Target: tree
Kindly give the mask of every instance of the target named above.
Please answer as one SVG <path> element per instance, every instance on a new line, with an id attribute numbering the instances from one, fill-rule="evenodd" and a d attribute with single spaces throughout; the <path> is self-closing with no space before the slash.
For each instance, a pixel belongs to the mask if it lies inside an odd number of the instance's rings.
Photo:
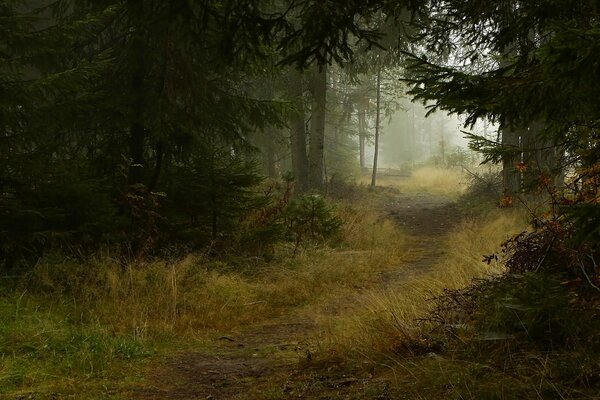
<path id="1" fill-rule="evenodd" d="M 308 188 L 308 174 L 309 168 L 306 141 L 306 128 L 305 117 L 303 73 L 291 68 L 289 75 L 289 97 L 294 107 L 290 122 L 290 126 L 292 171 L 296 182 L 297 193 L 304 193 Z"/>
<path id="2" fill-rule="evenodd" d="M 285 105 L 257 97 L 257 78 L 276 62 L 295 65 L 298 69 L 320 68 L 315 93 L 311 169 L 308 173 L 315 187 L 322 186 L 324 116 L 327 86 L 326 65 L 348 61 L 354 53 L 350 40 L 372 45 L 380 35 L 360 21 L 381 11 L 382 2 L 324 2 L 313 0 L 285 2 L 227 0 L 218 2 L 173 0 L 163 1 L 100 0 L 94 2 L 74 0 L 36 1 L 18 0 L 0 3 L 0 28 L 2 32 L 0 78 L 1 103 L 0 214 L 2 221 L 3 257 L 18 254 L 17 246 L 35 255 L 55 245 L 48 238 L 59 237 L 75 247 L 83 237 L 91 247 L 106 240 L 118 243 L 140 225 L 132 214 L 143 204 L 157 206 L 145 214 L 155 220 L 154 211 L 168 214 L 170 190 L 174 190 L 167 178 L 177 172 L 187 176 L 193 169 L 192 161 L 210 152 L 210 143 L 219 142 L 240 162 L 246 157 L 254 133 L 284 126 Z M 299 122 L 307 122 L 303 115 L 294 122 L 297 172 L 303 170 L 304 161 L 299 150 L 304 147 Z M 391 14 L 400 6 L 384 2 Z M 303 95 L 301 80 L 295 95 Z M 208 199 L 200 199 L 180 199 L 191 203 Z"/>
<path id="3" fill-rule="evenodd" d="M 311 130 L 310 132 L 309 155 L 309 187 L 314 190 L 319 191 L 323 191 L 324 181 L 324 169 L 325 125 L 327 101 L 327 88 L 328 84 L 327 77 L 327 69 L 325 65 L 322 66 L 316 66 L 312 84 Z"/>
<path id="4" fill-rule="evenodd" d="M 73 1 L 2 3 L 0 29 L 8 35 L 2 46 L 2 64 L 0 68 L 2 99 L 0 182 L 0 214 L 3 246 L 1 257 L 19 258 L 20 248 L 35 256 L 43 249 L 57 245 L 53 237 L 75 246 L 84 242 L 93 246 L 108 238 L 138 228 L 140 224 L 130 223 L 132 208 L 126 203 L 136 198 L 136 204 L 146 204 L 139 197 L 154 198 L 152 191 L 165 191 L 168 187 L 162 177 L 187 167 L 187 161 L 207 152 L 206 138 L 217 137 L 231 148 L 236 158 L 241 158 L 246 147 L 245 139 L 253 129 L 271 124 L 281 125 L 281 105 L 254 98 L 249 77 L 260 72 L 260 61 L 248 62 L 248 56 L 260 54 L 251 49 L 258 46 L 258 35 L 236 39 L 235 29 L 254 18 L 253 5 L 242 1 L 232 14 L 233 1 L 226 5 L 153 1 L 107 1 L 93 2 Z M 226 45 L 233 38 L 233 46 Z"/>
<path id="5" fill-rule="evenodd" d="M 378 161 L 379 149 L 380 124 L 381 114 L 381 68 L 377 71 L 376 84 L 376 111 L 375 134 L 375 142 L 374 155 L 372 177 L 371 186 L 375 188 L 376 182 Z"/>
<path id="6" fill-rule="evenodd" d="M 412 72 L 412 94 L 424 101 L 431 102 L 430 110 L 441 109 L 466 115 L 467 124 L 473 124 L 481 117 L 500 124 L 504 133 L 503 144 L 480 137 L 473 137 L 472 146 L 486 155 L 486 161 L 513 163 L 520 160 L 519 170 L 506 177 L 507 182 L 536 178 L 536 183 L 555 193 L 552 177 L 562 178 L 556 166 L 570 165 L 580 171 L 576 180 L 577 200 L 565 212 L 579 215 L 575 226 L 583 231 L 590 240 L 598 240 L 597 230 L 584 228 L 598 223 L 598 207 L 589 195 L 580 193 L 583 187 L 587 193 L 598 190 L 589 186 L 598 162 L 599 144 L 596 139 L 600 118 L 600 106 L 597 94 L 600 87 L 599 33 L 595 27 L 600 5 L 593 1 L 565 2 L 557 0 L 545 1 L 513 1 L 498 3 L 451 1 L 432 1 L 431 13 L 446 17 L 432 19 L 421 25 L 424 52 L 408 55 Z M 519 182 L 509 184 L 510 193 L 519 189 Z M 570 157 L 561 164 L 557 162 L 563 152 Z M 444 57 L 431 57 L 433 53 Z M 504 173 L 511 171 L 508 165 Z"/>

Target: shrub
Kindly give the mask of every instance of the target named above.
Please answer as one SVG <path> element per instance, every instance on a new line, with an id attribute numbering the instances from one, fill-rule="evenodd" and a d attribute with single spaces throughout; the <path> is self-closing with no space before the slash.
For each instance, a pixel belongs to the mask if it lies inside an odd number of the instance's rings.
<path id="1" fill-rule="evenodd" d="M 311 240 L 325 240 L 338 233 L 342 225 L 341 219 L 335 215 L 334 207 L 330 204 L 320 195 L 315 194 L 311 195 L 305 195 L 291 201 L 288 207 L 285 217 L 287 224 L 288 233 L 296 244 L 296 248 L 307 237 Z"/>

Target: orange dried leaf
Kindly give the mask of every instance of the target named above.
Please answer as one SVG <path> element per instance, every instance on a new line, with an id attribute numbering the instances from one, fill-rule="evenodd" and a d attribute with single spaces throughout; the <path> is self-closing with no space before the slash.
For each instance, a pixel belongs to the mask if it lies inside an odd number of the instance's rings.
<path id="1" fill-rule="evenodd" d="M 519 162 L 515 167 L 517 171 L 522 173 L 526 171 L 527 169 L 527 165 L 523 162 Z"/>
<path id="2" fill-rule="evenodd" d="M 511 196 L 504 196 L 499 202 L 499 207 L 504 208 L 506 208 L 512 206 L 514 202 L 514 198 Z"/>

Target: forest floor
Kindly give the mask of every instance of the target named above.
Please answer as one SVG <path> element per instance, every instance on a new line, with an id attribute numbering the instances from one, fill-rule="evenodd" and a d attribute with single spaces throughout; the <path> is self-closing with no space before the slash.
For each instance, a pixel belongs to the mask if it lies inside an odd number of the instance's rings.
<path id="1" fill-rule="evenodd" d="M 295 398 L 318 399 L 374 399 L 399 398 L 397 393 L 391 394 L 386 374 L 373 369 L 360 368 L 341 361 L 319 356 L 319 346 L 314 342 L 322 329 L 320 322 L 341 314 L 351 314 L 360 308 L 367 288 L 357 287 L 354 294 L 328 300 L 325 304 L 318 305 L 317 318 L 313 309 L 310 313 L 300 307 L 286 316 L 213 337 L 201 349 L 187 350 L 158 361 L 149 367 L 143 387 L 130 392 L 131 398 L 142 399 L 282 399 Z M 381 214 L 394 220 L 408 236 L 407 248 L 410 252 L 405 263 L 394 270 L 376 272 L 375 286 L 367 290 L 388 289 L 407 282 L 428 271 L 445 254 L 444 246 L 439 245 L 444 237 L 462 218 L 454 200 L 446 196 L 427 193 L 402 193 L 398 189 L 382 188 Z"/>

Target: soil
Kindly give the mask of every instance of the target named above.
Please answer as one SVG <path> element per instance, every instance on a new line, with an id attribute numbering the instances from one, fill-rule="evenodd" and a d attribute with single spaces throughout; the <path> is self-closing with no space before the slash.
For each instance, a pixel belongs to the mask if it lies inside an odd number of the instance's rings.
<path id="1" fill-rule="evenodd" d="M 265 324 L 253 326 L 235 334 L 215 337 L 210 349 L 199 351 L 186 351 L 163 360 L 148 376 L 146 387 L 133 393 L 131 399 L 270 399 L 294 398 L 317 399 L 382 399 L 391 398 L 385 380 L 379 380 L 373 374 L 360 371 L 352 372 L 346 367 L 342 368 L 334 363 L 324 365 L 314 361 L 308 338 L 319 330 L 318 324 L 304 316 L 290 316 Z M 397 271 L 382 273 L 379 280 L 383 288 L 393 282 L 404 281 L 424 272 L 444 253 L 438 242 L 461 218 L 455 203 L 448 197 L 429 194 L 405 194 L 389 189 L 381 189 L 383 197 L 382 211 L 396 221 L 410 236 L 410 246 L 413 252 L 412 261 Z M 338 303 L 353 303 L 353 299 L 338 299 Z M 333 305 L 325 304 L 324 309 Z M 339 309 L 338 304 L 333 309 Z"/>

